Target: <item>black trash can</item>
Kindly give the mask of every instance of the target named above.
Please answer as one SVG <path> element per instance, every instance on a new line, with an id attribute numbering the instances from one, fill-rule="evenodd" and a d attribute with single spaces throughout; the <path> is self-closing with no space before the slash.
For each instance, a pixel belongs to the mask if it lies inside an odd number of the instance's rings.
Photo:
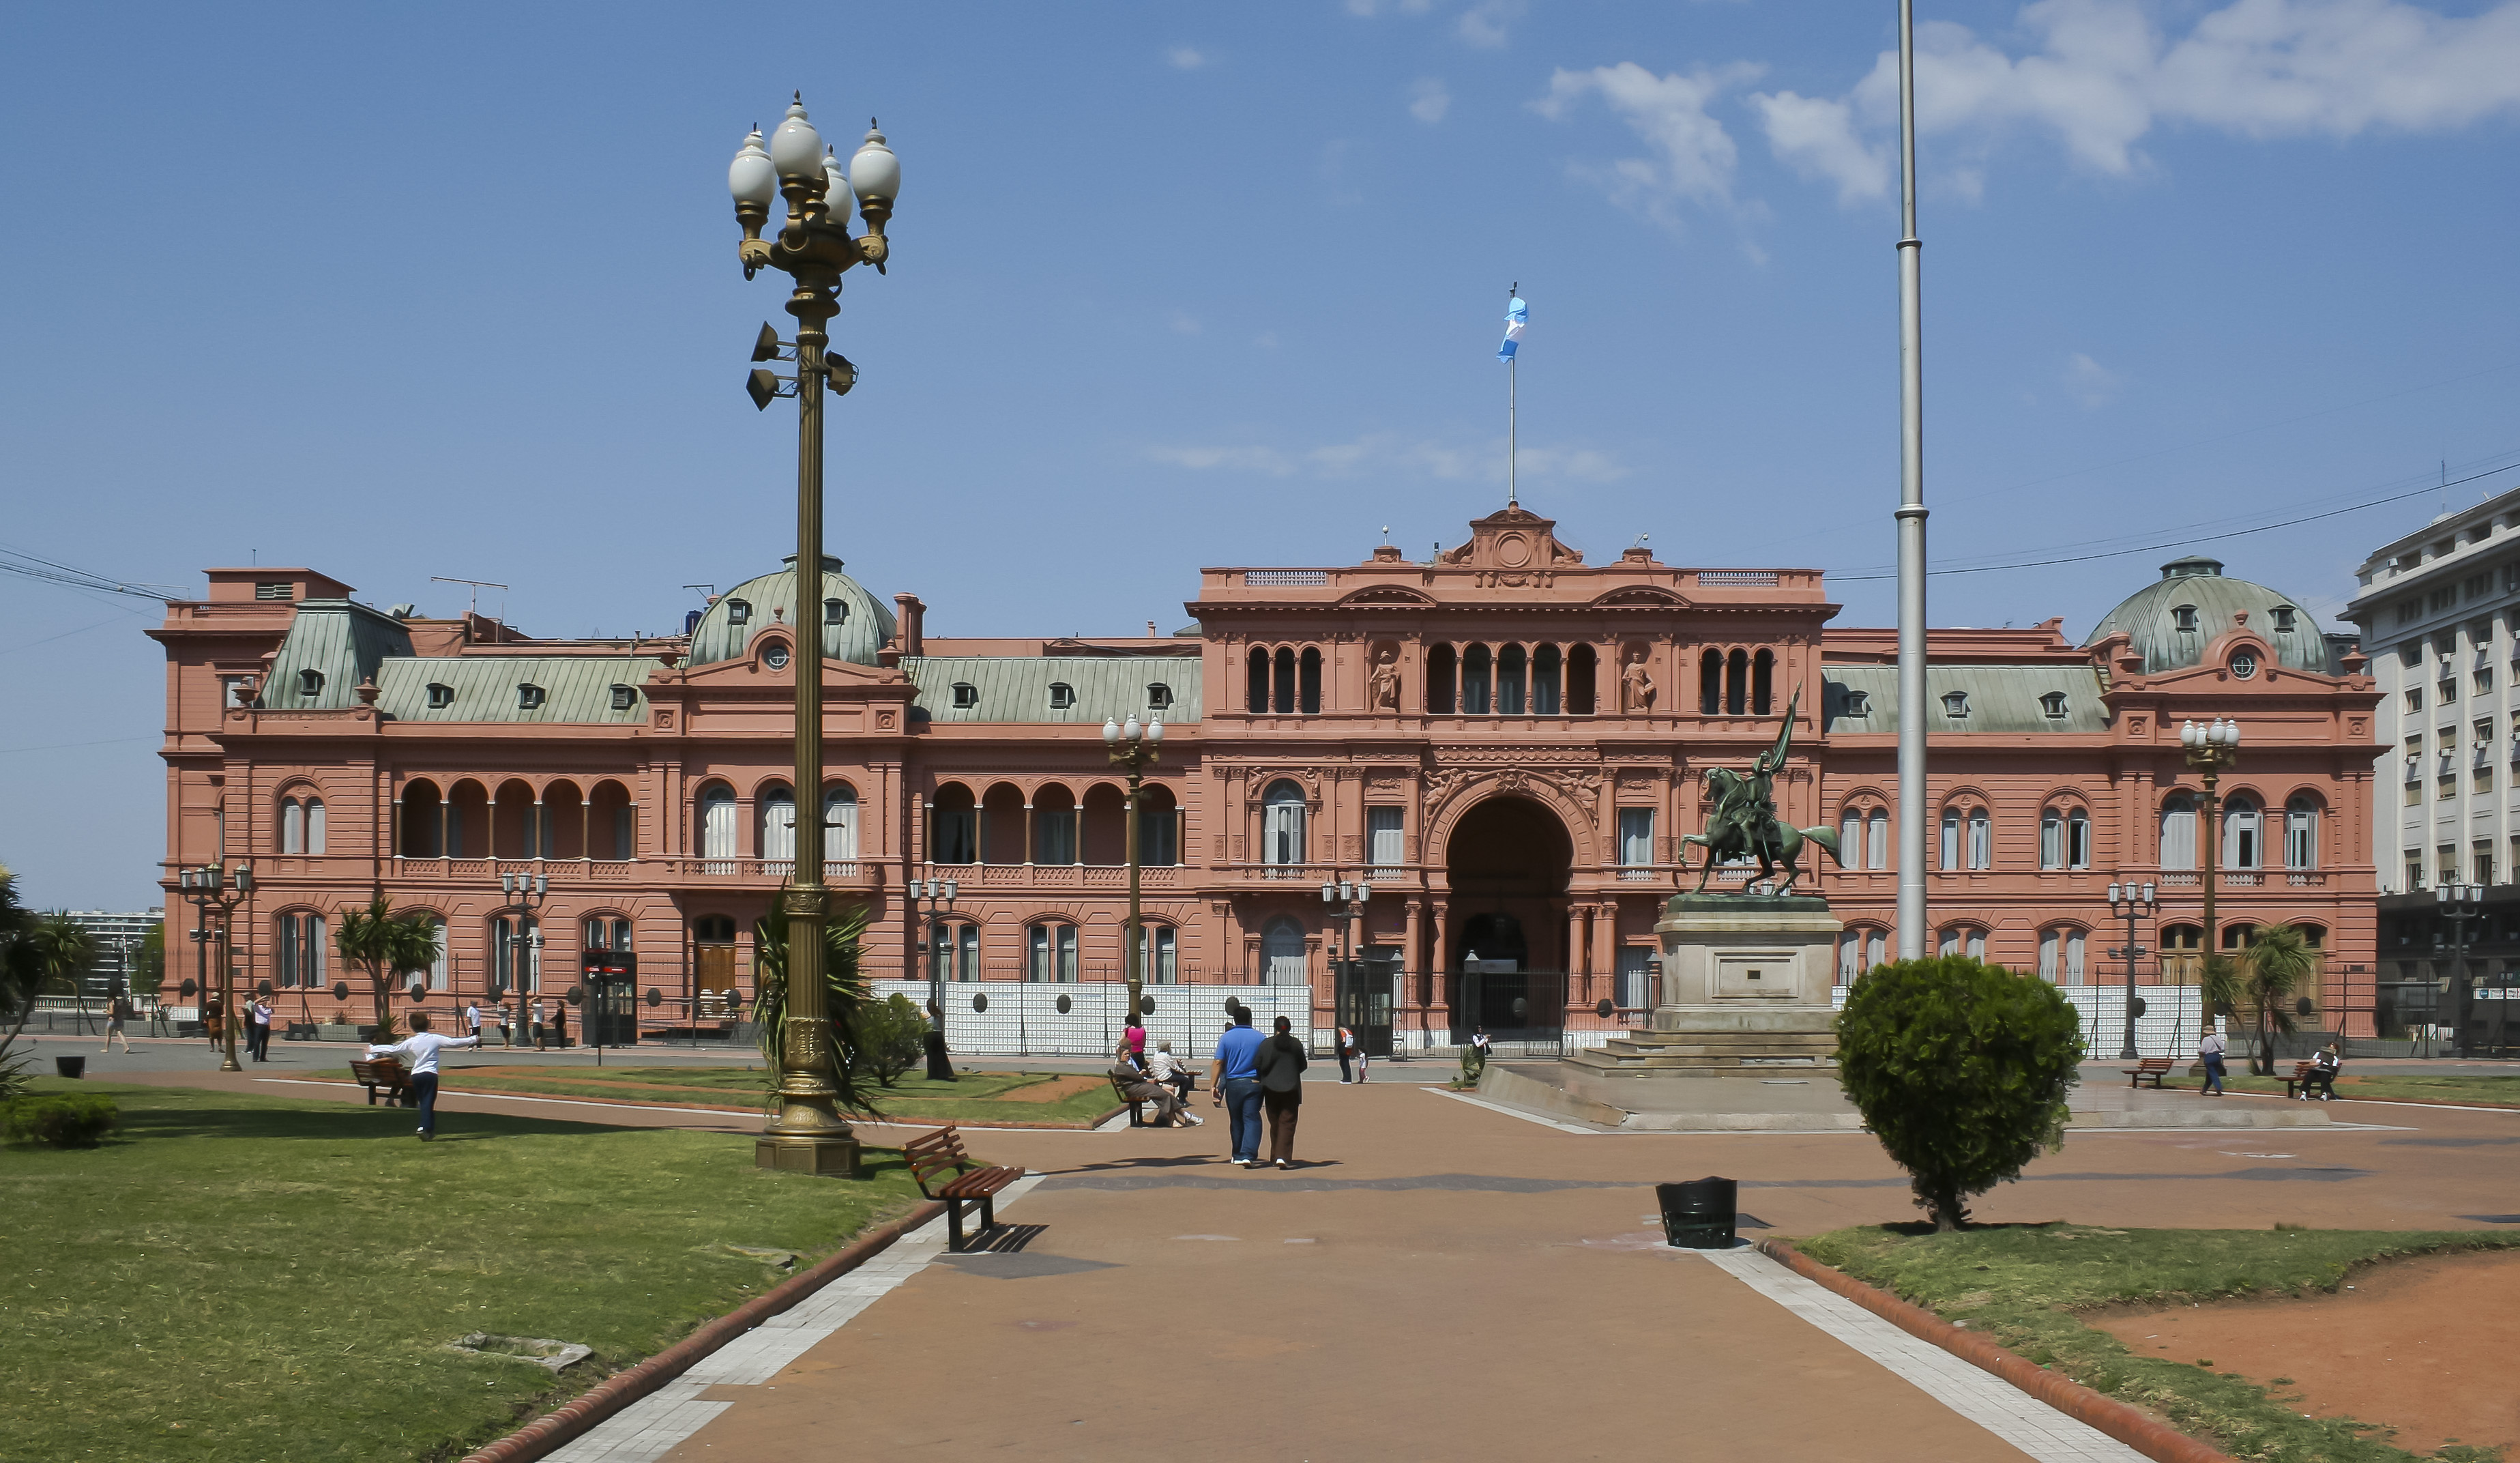
<path id="1" fill-rule="evenodd" d="M 84 1056 L 56 1056 L 55 1063 L 57 1074 L 60 1077 L 68 1079 L 83 1079 L 85 1060 Z"/>
<path id="2" fill-rule="evenodd" d="M 1656 1194 L 1668 1244 L 1674 1247 L 1708 1249 L 1731 1249 L 1735 1243 L 1737 1182 L 1730 1178 L 1708 1177 L 1696 1181 L 1656 1184 Z"/>

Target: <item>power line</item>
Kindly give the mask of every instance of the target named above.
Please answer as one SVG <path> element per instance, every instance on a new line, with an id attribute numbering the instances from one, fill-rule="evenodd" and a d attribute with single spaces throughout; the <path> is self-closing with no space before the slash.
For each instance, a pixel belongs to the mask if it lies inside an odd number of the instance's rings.
<path id="1" fill-rule="evenodd" d="M 0 572 L 71 587 L 163 602 L 187 597 L 184 590 L 169 586 L 115 579 L 0 544 Z"/>

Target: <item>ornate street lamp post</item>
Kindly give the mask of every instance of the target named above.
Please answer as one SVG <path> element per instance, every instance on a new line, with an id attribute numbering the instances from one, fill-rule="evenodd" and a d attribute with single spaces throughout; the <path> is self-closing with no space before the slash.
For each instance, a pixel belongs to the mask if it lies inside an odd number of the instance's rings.
<path id="1" fill-rule="evenodd" d="M 1128 899 L 1128 912 L 1123 934 L 1130 1022 L 1133 1026 L 1141 1015 L 1144 983 L 1142 920 L 1141 916 L 1142 863 L 1140 813 L 1141 789 L 1145 768 L 1157 763 L 1164 727 L 1158 717 L 1142 724 L 1133 711 L 1124 723 L 1106 718 L 1102 731 L 1110 764 L 1124 769 L 1127 790 L 1124 806 Z"/>
<path id="2" fill-rule="evenodd" d="M 924 1043 L 929 1080 L 956 1081 L 945 1040 L 942 999 L 942 953 L 933 942 L 937 917 L 952 909 L 960 892 L 957 880 L 928 878 L 909 882 L 910 892 L 923 917 L 923 940 L 930 976 L 930 995 L 928 1010 L 932 1026 Z"/>
<path id="3" fill-rule="evenodd" d="M 1368 1025 L 1363 1013 L 1345 1010 L 1345 1001 L 1363 1002 L 1361 979 L 1355 968 L 1355 951 L 1361 940 L 1352 937 L 1372 896 L 1372 884 L 1367 881 L 1326 881 L 1321 890 L 1324 903 L 1336 912 L 1340 927 L 1340 954 L 1333 976 L 1333 1025 L 1356 1029 Z"/>
<path id="4" fill-rule="evenodd" d="M 2468 972 L 2468 922 L 2482 917 L 2483 886 L 2449 882 L 2436 888 L 2441 914 L 2452 923 L 2450 989 L 2452 1018 L 2452 1054 L 2462 1058 L 2473 1056 L 2469 1036 L 2474 986 Z"/>
<path id="5" fill-rule="evenodd" d="M 798 321 L 794 342 L 783 343 L 765 324 L 753 359 L 788 358 L 797 366 L 792 379 L 756 368 L 747 387 L 758 408 L 791 389 L 799 403 L 794 680 L 794 785 L 799 800 L 816 806 L 822 785 L 822 515 L 825 390 L 843 394 L 856 380 L 853 366 L 826 350 L 843 271 L 862 262 L 882 269 L 889 252 L 883 230 L 897 196 L 898 162 L 879 130 L 871 129 L 844 175 L 808 119 L 799 96 L 765 147 L 756 128 L 730 165 L 729 184 L 742 236 L 738 252 L 747 280 L 766 267 L 788 273 L 795 284 L 786 309 Z M 793 881 L 782 896 L 787 922 L 787 1003 L 780 1040 L 779 1109 L 755 1146 L 758 1166 L 820 1173 L 856 1173 L 859 1144 L 835 1106 L 834 1054 L 826 1003 L 824 932 L 828 915 L 823 818 L 796 819 Z M 762 237 L 773 201 L 787 203 L 787 221 L 772 240 Z M 867 233 L 853 240 L 846 229 L 853 191 Z"/>
<path id="6" fill-rule="evenodd" d="M 2155 884 L 2128 881 L 2108 884 L 2106 895 L 2114 916 L 2124 918 L 2128 932 L 2125 946 L 2110 953 L 2122 958 L 2125 964 L 2125 1024 L 2121 1060 L 2133 1060 L 2138 1057 L 2136 1030 L 2138 1003 L 2135 991 L 2137 964 L 2146 950 L 2138 942 L 2137 926 L 2138 918 L 2155 913 Z"/>
<path id="7" fill-rule="evenodd" d="M 508 1047 L 519 1047 L 530 1034 L 527 1025 L 527 986 L 530 982 L 538 985 L 540 951 L 543 947 L 542 923 L 537 912 L 547 894 L 547 878 L 543 873 L 502 873 L 499 877 L 505 902 L 494 914 L 513 909 L 519 911 L 518 936 L 510 945 L 511 959 L 506 977 L 510 990 L 515 996 L 515 1017 L 508 1029 Z M 494 988 L 491 998 L 498 999 L 501 993 Z"/>
<path id="8" fill-rule="evenodd" d="M 2218 957 L 2221 944 L 2216 913 L 2221 833 L 2218 808 L 2218 782 L 2220 774 L 2235 765 L 2241 733 L 2236 722 L 2217 717 L 2212 723 L 2183 722 L 2181 735 L 2186 767 L 2201 773 L 2204 791 L 2203 822 L 2198 834 L 2203 846 L 2203 959 L 2207 970 Z M 2207 1028 L 2218 1013 L 2205 1003 L 2201 1020 Z"/>
<path id="9" fill-rule="evenodd" d="M 235 909 L 250 897 L 255 888 L 250 863 L 240 860 L 231 872 L 217 863 L 180 871 L 179 886 L 200 910 L 217 909 L 218 918 L 214 929 L 195 931 L 194 938 L 214 943 L 222 1020 L 222 1072 L 241 1072 L 236 1053 L 237 1013 L 234 1004 L 232 923 Z"/>

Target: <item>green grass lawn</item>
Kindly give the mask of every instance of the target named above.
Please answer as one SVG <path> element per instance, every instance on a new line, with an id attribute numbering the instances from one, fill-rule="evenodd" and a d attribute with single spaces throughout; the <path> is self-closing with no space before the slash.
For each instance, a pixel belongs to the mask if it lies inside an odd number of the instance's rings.
<path id="1" fill-rule="evenodd" d="M 2350 1070 L 2337 1082 L 2338 1097 L 2374 1097 L 2449 1103 L 2484 1103 L 2520 1105 L 2520 1076 L 2461 1074 L 2354 1075 Z M 2226 1085 L 2233 1090 L 2282 1094 L 2293 1062 L 2278 1062 L 2279 1077 L 2255 1077 L 2239 1072 L 2227 1074 Z"/>
<path id="2" fill-rule="evenodd" d="M 756 1069 L 705 1067 L 527 1068 L 488 1062 L 443 1068 L 442 1088 L 573 1098 L 589 1101 L 680 1103 L 760 1108 L 767 1074 Z M 891 1088 L 871 1089 L 880 1116 L 917 1120 L 953 1121 L 980 1125 L 1001 1123 L 1089 1124 L 1117 1105 L 1105 1080 L 1096 1075 L 1077 1092 L 1050 1101 L 1009 1100 L 1014 1095 L 1078 1074 L 1021 1073 L 973 1073 L 949 1083 L 904 1074 Z M 317 1074 L 348 1081 L 347 1068 Z"/>
<path id="3" fill-rule="evenodd" d="M 11 1238 L 0 1302 L 0 1454 L 30 1459 L 369 1460 L 455 1458 L 783 1279 L 787 1273 L 725 1246 L 797 1251 L 808 1263 L 917 1198 L 896 1153 L 870 1153 L 866 1181 L 757 1171 L 749 1137 L 442 1113 L 438 1142 L 418 1143 L 407 1110 L 46 1078 L 38 1089 L 112 1094 L 123 1108 L 124 1135 L 97 1151 L 0 1149 L 0 1206 Z M 449 1352 L 441 1346 L 472 1331 L 586 1343 L 597 1354 L 558 1379 L 528 1363 Z"/>
<path id="4" fill-rule="evenodd" d="M 2115 1303 L 2196 1302 L 2246 1295 L 2334 1289 L 2358 1264 L 2448 1249 L 2520 1247 L 2520 1235 L 2460 1232 L 2121 1230 L 2052 1224 L 1988 1228 L 1935 1236 L 1906 1225 L 1853 1227 L 1794 1243 L 1812 1257 L 1980 1332 L 2032 1360 L 2113 1397 L 2159 1412 L 2184 1431 L 2241 1457 L 2275 1463 L 2403 1463 L 2414 1455 L 2368 1437 L 2372 1425 L 2306 1417 L 2258 1386 L 2187 1363 L 2132 1353 L 2112 1336 L 2083 1324 L 2073 1312 Z M 2453 1446 L 2436 1456 L 2486 1460 L 2499 1455 Z"/>

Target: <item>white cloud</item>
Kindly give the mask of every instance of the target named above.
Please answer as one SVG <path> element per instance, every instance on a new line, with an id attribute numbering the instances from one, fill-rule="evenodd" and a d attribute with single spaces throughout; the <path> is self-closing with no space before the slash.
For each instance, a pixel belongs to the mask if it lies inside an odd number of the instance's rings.
<path id="1" fill-rule="evenodd" d="M 1655 157 L 1621 159 L 1604 168 L 1578 169 L 1621 203 L 1667 223 L 1676 223 L 1670 207 L 1677 200 L 1706 205 L 1729 205 L 1739 151 L 1729 131 L 1708 110 L 1709 104 L 1730 89 L 1755 79 L 1763 69 L 1746 63 L 1660 76 L 1632 62 L 1580 71 L 1559 69 L 1552 73 L 1549 95 L 1533 105 L 1543 115 L 1560 119 L 1583 97 L 1596 92 L 1655 152 Z"/>
<path id="2" fill-rule="evenodd" d="M 1481 0 L 1460 16 L 1456 28 L 1458 37 L 1465 44 L 1484 49 L 1504 48 L 1509 38 L 1508 27 L 1512 21 L 1519 19 L 1525 7 L 1520 0 Z"/>
<path id="3" fill-rule="evenodd" d="M 1444 82 L 1439 78 L 1427 77 L 1416 81 L 1411 88 L 1412 99 L 1408 108 L 1411 114 L 1420 121 L 1431 125 L 1442 121 L 1448 114 L 1452 99 Z"/>
<path id="4" fill-rule="evenodd" d="M 1207 65 L 1210 58 L 1195 48 L 1185 45 L 1171 47 L 1166 54 L 1167 62 L 1176 69 L 1187 70 L 1199 69 Z"/>
<path id="5" fill-rule="evenodd" d="M 1847 102 L 1804 97 L 1790 91 L 1754 95 L 1748 99 L 1760 116 L 1773 153 L 1805 176 L 1822 178 L 1836 183 L 1842 206 L 1884 197 L 1889 183 L 1890 163 L 1886 152 L 1868 145 L 1858 134 L 1852 107 Z"/>
<path id="6" fill-rule="evenodd" d="M 2078 351 L 2069 354 L 2063 372 L 2065 388 L 2078 403 L 2088 410 L 2095 410 L 2113 400 L 2122 380 L 2118 375 L 2101 366 L 2088 354 Z"/>
<path id="7" fill-rule="evenodd" d="M 1196 471 L 1226 471 L 1284 478 L 1298 476 L 1337 480 L 1377 477 L 1457 481 L 1502 481 L 1506 476 L 1505 441 L 1444 442 L 1393 434 L 1368 434 L 1353 440 L 1289 451 L 1268 446 L 1149 446 L 1144 454 L 1151 461 Z M 1587 447 L 1534 446 L 1519 450 L 1519 473 L 1539 482 L 1609 482 L 1625 478 L 1631 470 L 1613 454 Z"/>

